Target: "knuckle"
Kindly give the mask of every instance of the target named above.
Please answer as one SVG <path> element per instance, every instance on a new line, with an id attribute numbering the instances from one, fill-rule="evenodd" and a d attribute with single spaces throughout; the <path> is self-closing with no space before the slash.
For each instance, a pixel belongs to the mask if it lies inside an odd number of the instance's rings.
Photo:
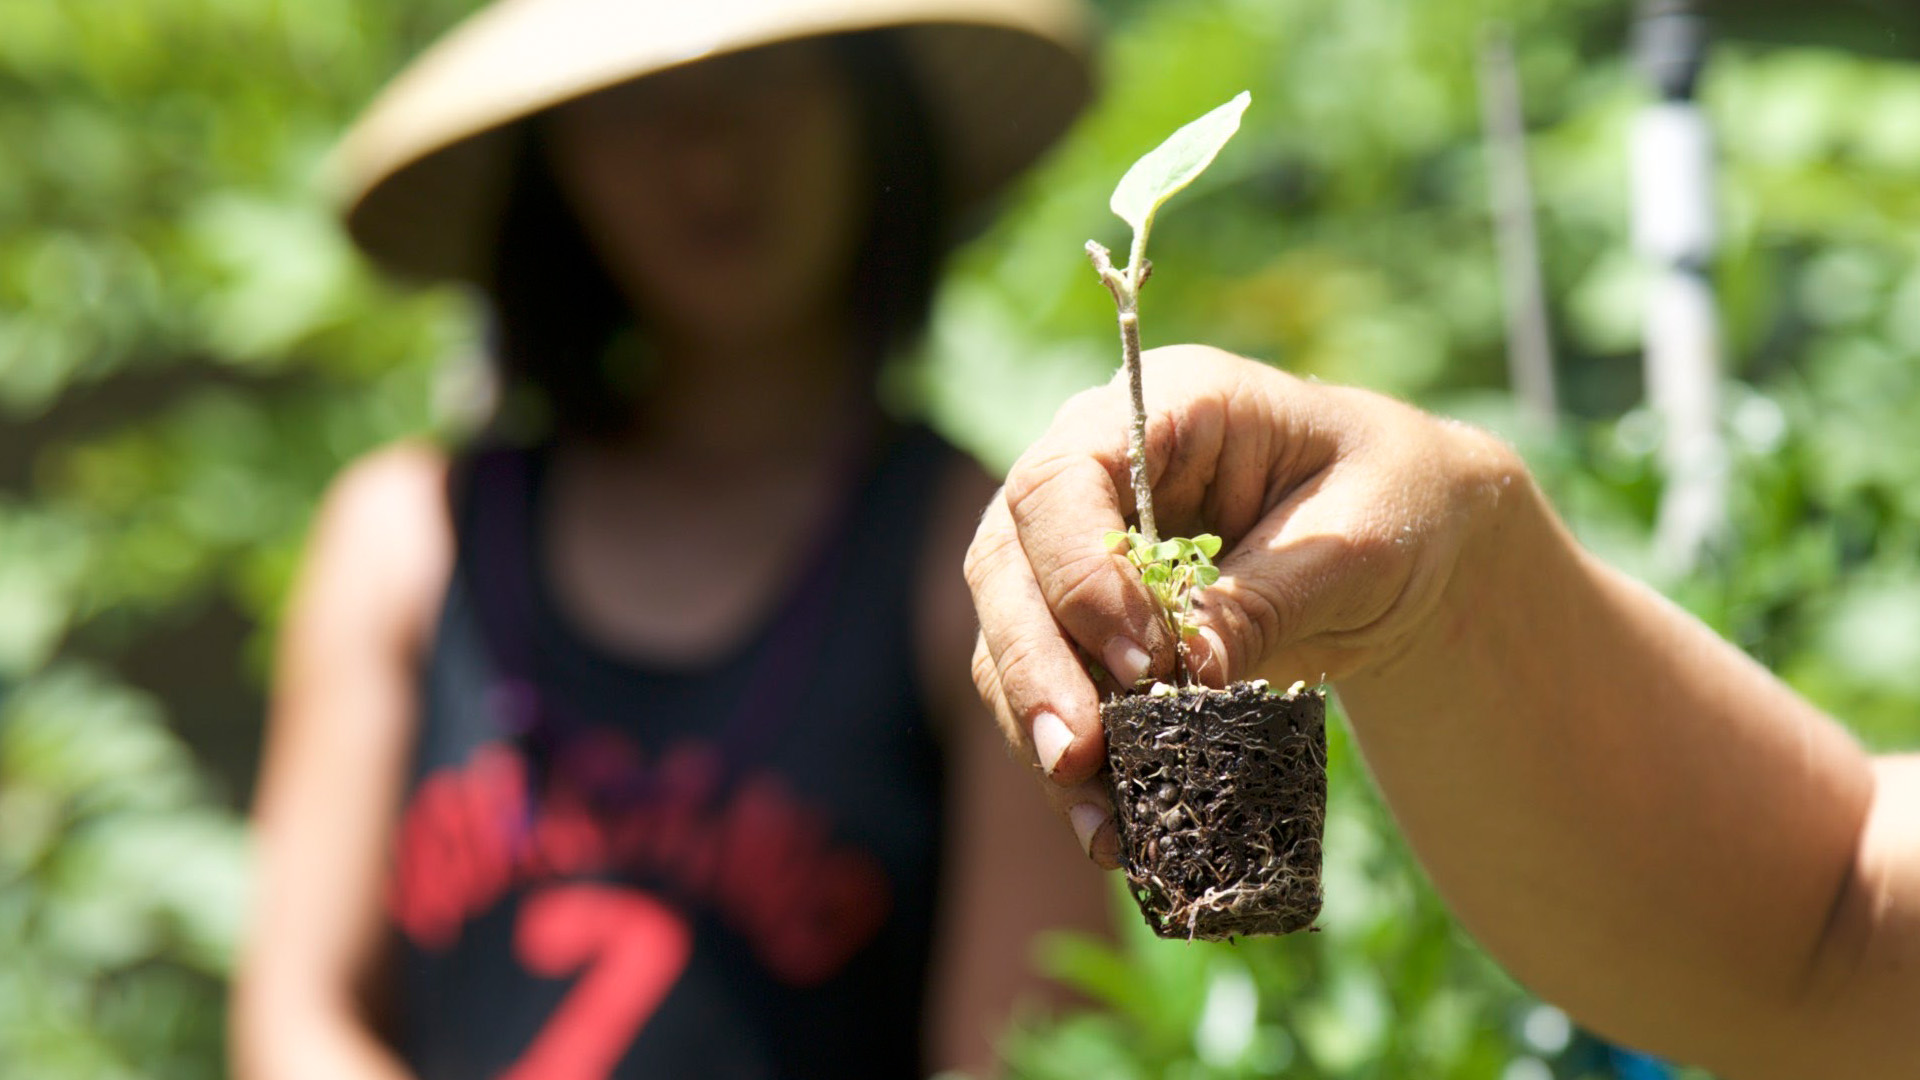
<path id="1" fill-rule="evenodd" d="M 963 574 L 972 592 L 978 597 L 990 582 L 996 569 L 1006 564 L 1009 559 L 1018 557 L 1019 545 L 1017 535 L 1008 529 L 983 525 L 968 549 L 963 561 Z"/>
<path id="2" fill-rule="evenodd" d="M 1161 479 L 1172 468 L 1172 464 L 1181 460 L 1188 441 L 1187 430 L 1191 422 L 1190 407 L 1184 406 L 1150 411 L 1146 435 L 1146 453 L 1150 481 Z"/>
<path id="3" fill-rule="evenodd" d="M 1062 478 L 1072 473 L 1078 464 L 1074 455 L 1036 446 L 1018 460 L 1010 471 L 1004 488 L 1007 507 L 1016 520 L 1023 518 L 1043 499 Z"/>
<path id="4" fill-rule="evenodd" d="M 993 658 L 991 677 L 996 683 L 996 698 L 1020 728 L 1027 728 L 1037 714 L 1063 692 L 1071 699 L 1071 686 L 1075 679 L 1084 679 L 1085 675 L 1063 640 L 1053 634 L 1035 630 L 1015 636 L 1003 644 Z"/>
<path id="5" fill-rule="evenodd" d="M 1013 717 L 1002 690 L 998 668 L 983 641 L 977 643 L 972 662 L 972 676 L 977 691 L 1010 749 L 1024 746 L 1028 739 Z"/>
<path id="6" fill-rule="evenodd" d="M 999 694 L 999 684 L 997 666 L 983 639 L 977 642 L 971 660 L 971 673 L 977 691 L 984 700 L 991 704 Z"/>
<path id="7" fill-rule="evenodd" d="M 1109 432 L 1118 430 L 1118 418 L 1124 414 L 1127 392 L 1122 368 L 1118 379 L 1079 391 L 1067 399 L 1056 412 L 1047 430 L 1035 446 L 1046 447 L 1069 443 L 1084 443 L 1090 441 L 1102 446 Z"/>
<path id="8" fill-rule="evenodd" d="M 1094 411 L 1104 411 L 1109 408 L 1108 400 L 1112 395 L 1112 389 L 1105 384 L 1080 390 L 1067 398 L 1056 412 L 1055 416 L 1056 424 Z"/>
<path id="9" fill-rule="evenodd" d="M 1042 585 L 1049 590 L 1049 605 L 1060 615 L 1069 617 L 1080 612 L 1105 610 L 1110 607 L 1116 607 L 1114 589 L 1117 556 L 1097 548 L 1060 563 L 1052 582 Z"/>
<path id="10" fill-rule="evenodd" d="M 1239 654 L 1231 658 L 1242 667 L 1258 663 L 1281 638 L 1284 628 L 1293 621 L 1291 614 L 1294 606 L 1282 591 L 1272 586 L 1236 587 L 1230 595 L 1216 605 L 1212 613 L 1230 651 L 1237 650 Z"/>
<path id="11" fill-rule="evenodd" d="M 1023 698 L 1022 688 L 1032 685 L 1043 685 L 1046 675 L 1048 647 L 1037 634 L 1023 633 L 1012 638 L 1003 645 L 992 665 L 1001 692 L 1015 711 L 1020 711 L 1020 706 L 1013 700 L 1017 694 Z"/>
<path id="12" fill-rule="evenodd" d="M 1182 372 L 1190 375 L 1196 368 L 1217 364 L 1224 360 L 1245 363 L 1241 359 L 1216 347 L 1193 343 L 1177 343 L 1145 350 L 1142 354 L 1143 364 L 1157 368 L 1163 366 L 1179 368 Z"/>

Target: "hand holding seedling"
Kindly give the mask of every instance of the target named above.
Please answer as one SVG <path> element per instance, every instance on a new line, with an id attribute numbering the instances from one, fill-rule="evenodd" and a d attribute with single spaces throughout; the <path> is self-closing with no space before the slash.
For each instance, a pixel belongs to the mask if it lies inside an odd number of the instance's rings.
<path id="1" fill-rule="evenodd" d="M 1029 746 L 1051 781 L 1043 785 L 1099 864 L 1120 867 L 1156 934 L 1203 936 L 1298 928 L 1302 906 L 1261 904 L 1259 893 L 1316 894 L 1318 827 L 1251 860 L 1282 872 L 1243 890 L 1241 844 L 1221 844 L 1215 830 L 1244 807 L 1312 806 L 1299 784 L 1248 792 L 1234 754 L 1218 754 L 1183 721 L 1150 712 L 1150 697 L 1117 695 L 1102 705 L 1090 668 L 1112 673 L 1116 691 L 1156 679 L 1335 681 L 1368 764 L 1416 853 L 1465 925 L 1524 981 L 1594 1025 L 1651 1048 L 1693 1049 L 1731 1075 L 1907 1075 L 1920 1047 L 1901 1008 L 1920 988 L 1900 965 L 1860 966 L 1863 946 L 1920 950 L 1920 876 L 1904 870 L 1920 846 L 1920 768 L 1897 763 L 1878 787 L 1868 757 L 1838 728 L 1705 628 L 1578 550 L 1512 451 L 1493 437 L 1360 390 L 1320 386 L 1203 347 L 1134 352 L 1144 255 L 1102 277 L 1119 301 L 1128 378 L 1076 397 L 1014 468 L 969 550 L 968 574 L 982 626 L 975 681 L 1012 740 Z M 1172 748 L 1179 757 L 1158 784 L 1103 778 L 1102 764 Z M 1828 1016 L 1863 1017 L 1861 1024 L 1809 1028 L 1804 1007 L 1815 984 Z M 1289 710 L 1282 745 L 1307 746 L 1317 730 Z M 1218 535 L 1218 582 L 1194 594 L 1201 563 Z M 1237 710 L 1265 709 L 1265 691 L 1249 685 L 1228 696 Z M 1900 914 L 1867 917 L 1860 896 L 1898 897 Z M 1135 538 L 1114 543 L 1128 513 L 1147 508 Z M 1196 538 L 1164 551 L 1149 527 Z"/>
<path id="2" fill-rule="evenodd" d="M 1116 303 L 1129 397 L 1127 463 L 1137 527 L 1107 531 L 1104 541 L 1133 567 L 1172 643 L 1174 682 L 1155 682 L 1143 698 L 1142 660 L 1149 656 L 1137 640 L 1117 636 L 1103 651 L 1124 692 L 1100 705 L 1108 768 L 1106 790 L 1072 805 L 1068 815 L 1089 855 L 1100 859 L 1112 848 L 1147 924 L 1159 936 L 1216 939 L 1289 932 L 1309 927 L 1322 907 L 1321 855 L 1326 794 L 1325 695 L 1300 683 L 1281 696 L 1265 682 L 1238 682 L 1219 690 L 1195 682 L 1189 660 L 1195 598 L 1219 580 L 1220 537 L 1210 534 L 1161 539 L 1157 527 L 1147 447 L 1138 297 L 1151 272 L 1145 248 L 1158 208 L 1202 173 L 1237 130 L 1251 97 L 1246 92 L 1183 127 L 1132 166 L 1115 189 L 1110 208 L 1134 230 L 1129 261 L 1116 269 L 1107 248 L 1092 240 L 1086 246 L 1091 263 Z M 1032 728 L 1043 765 L 1052 771 L 1072 733 L 1057 716 L 1041 713 Z M 1099 843 L 1109 818 L 1117 828 L 1117 843 Z"/>
<path id="3" fill-rule="evenodd" d="M 1191 675 L 1208 686 L 1264 678 L 1276 687 L 1346 678 L 1372 669 L 1434 627 L 1440 602 L 1468 539 L 1486 531 L 1509 481 L 1526 482 L 1512 453 L 1494 438 L 1363 391 L 1308 383 L 1254 362 L 1196 345 L 1147 351 L 1142 364 L 1150 388 L 1144 449 L 1159 467 L 1152 490 L 1163 529 L 1220 536 L 1219 581 L 1194 597 L 1188 646 Z M 1133 562 L 1107 542 L 1106 531 L 1123 529 L 1130 485 L 1127 447 L 1128 387 L 1119 381 L 1074 397 L 1011 471 L 1002 497 L 991 503 L 969 554 L 968 574 L 983 630 L 975 680 L 1011 735 L 1035 748 L 1064 811 L 1084 801 L 1110 812 L 1089 783 L 1106 761 L 1097 687 L 1079 657 L 1095 658 L 1123 685 L 1174 674 L 1176 636 Z M 1107 837 L 1095 836 L 1094 859 L 1111 867 L 1117 857 Z"/>

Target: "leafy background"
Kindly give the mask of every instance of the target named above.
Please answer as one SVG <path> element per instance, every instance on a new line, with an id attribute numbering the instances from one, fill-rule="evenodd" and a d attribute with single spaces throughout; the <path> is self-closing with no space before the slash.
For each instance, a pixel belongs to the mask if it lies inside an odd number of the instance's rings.
<path id="1" fill-rule="evenodd" d="M 244 824 L 272 628 L 316 492 L 353 455 L 405 433 L 456 433 L 474 412 L 479 334 L 466 296 L 394 289 L 361 264 L 330 222 L 319 165 L 334 136 L 403 59 L 471 6 L 471 0 L 0 0 L 0 570 L 0 1058 L 11 1075 L 72 1078 L 219 1076 L 222 986 L 244 902 Z M 1148 343 L 1208 340 L 1324 379 L 1368 384 L 1515 436 L 1586 541 L 1646 574 L 1658 426 L 1638 407 L 1641 271 L 1627 247 L 1624 134 L 1644 92 L 1623 58 L 1627 18 L 1610 0 L 1108 0 L 1107 95 L 1063 149 L 1014 196 L 1003 220 L 956 259 L 925 359 L 896 373 L 889 390 L 989 462 L 1003 466 L 1070 392 L 1106 378 L 1114 362 L 1110 302 L 1080 257 L 1085 238 L 1126 239 L 1104 207 L 1114 177 L 1160 135 L 1246 87 L 1255 95 L 1243 135 L 1162 221 L 1142 320 Z M 1724 256 L 1715 270 L 1731 351 L 1726 425 L 1736 451 L 1733 547 L 1701 573 L 1659 584 L 1882 748 L 1920 740 L 1920 248 L 1920 67 L 1825 49 L 1723 43 L 1702 91 L 1722 138 Z M 1572 1077 L 1597 1075 L 1603 1052 L 1513 985 L 1453 927 L 1391 828 L 1341 727 L 1335 726 L 1323 932 L 1220 948 L 1152 942 L 1123 909 L 1118 941 L 1043 940 L 1035 957 L 1094 1003 L 1070 1016 L 1027 1015 L 1005 1040 L 1015 1074 L 1036 1077 Z M 1513 33 L 1524 87 L 1567 424 L 1551 439 L 1525 431 L 1504 391 L 1502 327 L 1473 64 L 1483 30 L 1496 22 Z"/>

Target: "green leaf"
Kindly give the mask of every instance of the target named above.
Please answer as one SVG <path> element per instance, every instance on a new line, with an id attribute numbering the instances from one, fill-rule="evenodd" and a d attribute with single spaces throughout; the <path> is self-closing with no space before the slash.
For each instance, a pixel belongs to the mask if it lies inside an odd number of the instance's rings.
<path id="1" fill-rule="evenodd" d="M 1172 573 L 1172 569 L 1164 563 L 1156 563 L 1145 568 L 1142 573 L 1143 582 L 1151 588 L 1158 588 L 1166 585 L 1170 580 Z"/>
<path id="2" fill-rule="evenodd" d="M 1199 586 L 1203 588 L 1214 585 L 1219 580 L 1221 572 L 1218 567 L 1208 564 L 1196 568 L 1196 579 Z"/>
<path id="3" fill-rule="evenodd" d="M 1151 561 L 1159 563 L 1171 563 L 1181 558 L 1182 553 L 1179 540 L 1170 539 L 1162 541 L 1150 549 L 1147 556 Z"/>
<path id="4" fill-rule="evenodd" d="M 1201 175 L 1240 127 L 1242 115 L 1250 102 L 1250 94 L 1244 91 L 1228 102 L 1178 130 L 1160 145 L 1138 160 L 1121 179 L 1109 203 L 1113 212 L 1132 227 L 1135 234 L 1134 251 L 1142 251 L 1155 214 L 1165 201 Z"/>
<path id="5" fill-rule="evenodd" d="M 1219 536 L 1211 534 L 1202 534 L 1193 538 L 1194 543 L 1204 556 L 1210 559 L 1217 557 L 1222 548 L 1222 541 Z"/>
<path id="6" fill-rule="evenodd" d="M 1103 546 L 1114 551 L 1119 551 L 1130 547 L 1128 534 L 1117 530 L 1106 532 L 1102 539 Z"/>

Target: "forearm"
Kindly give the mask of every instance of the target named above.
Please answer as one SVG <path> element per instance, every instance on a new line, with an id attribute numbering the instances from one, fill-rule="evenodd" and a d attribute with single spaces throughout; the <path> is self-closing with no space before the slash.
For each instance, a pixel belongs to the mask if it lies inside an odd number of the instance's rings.
<path id="1" fill-rule="evenodd" d="M 1629 1042 L 1711 1064 L 1739 1076 L 1762 1075 L 1794 1030 L 1791 1019 L 1856 856 L 1873 789 L 1870 762 L 1844 732 L 1704 626 L 1578 550 L 1529 484 L 1516 484 L 1486 527 L 1469 541 L 1435 618 L 1397 657 L 1338 686 L 1371 769 L 1436 885 L 1465 924 L 1518 977 L 1586 1022 Z"/>

